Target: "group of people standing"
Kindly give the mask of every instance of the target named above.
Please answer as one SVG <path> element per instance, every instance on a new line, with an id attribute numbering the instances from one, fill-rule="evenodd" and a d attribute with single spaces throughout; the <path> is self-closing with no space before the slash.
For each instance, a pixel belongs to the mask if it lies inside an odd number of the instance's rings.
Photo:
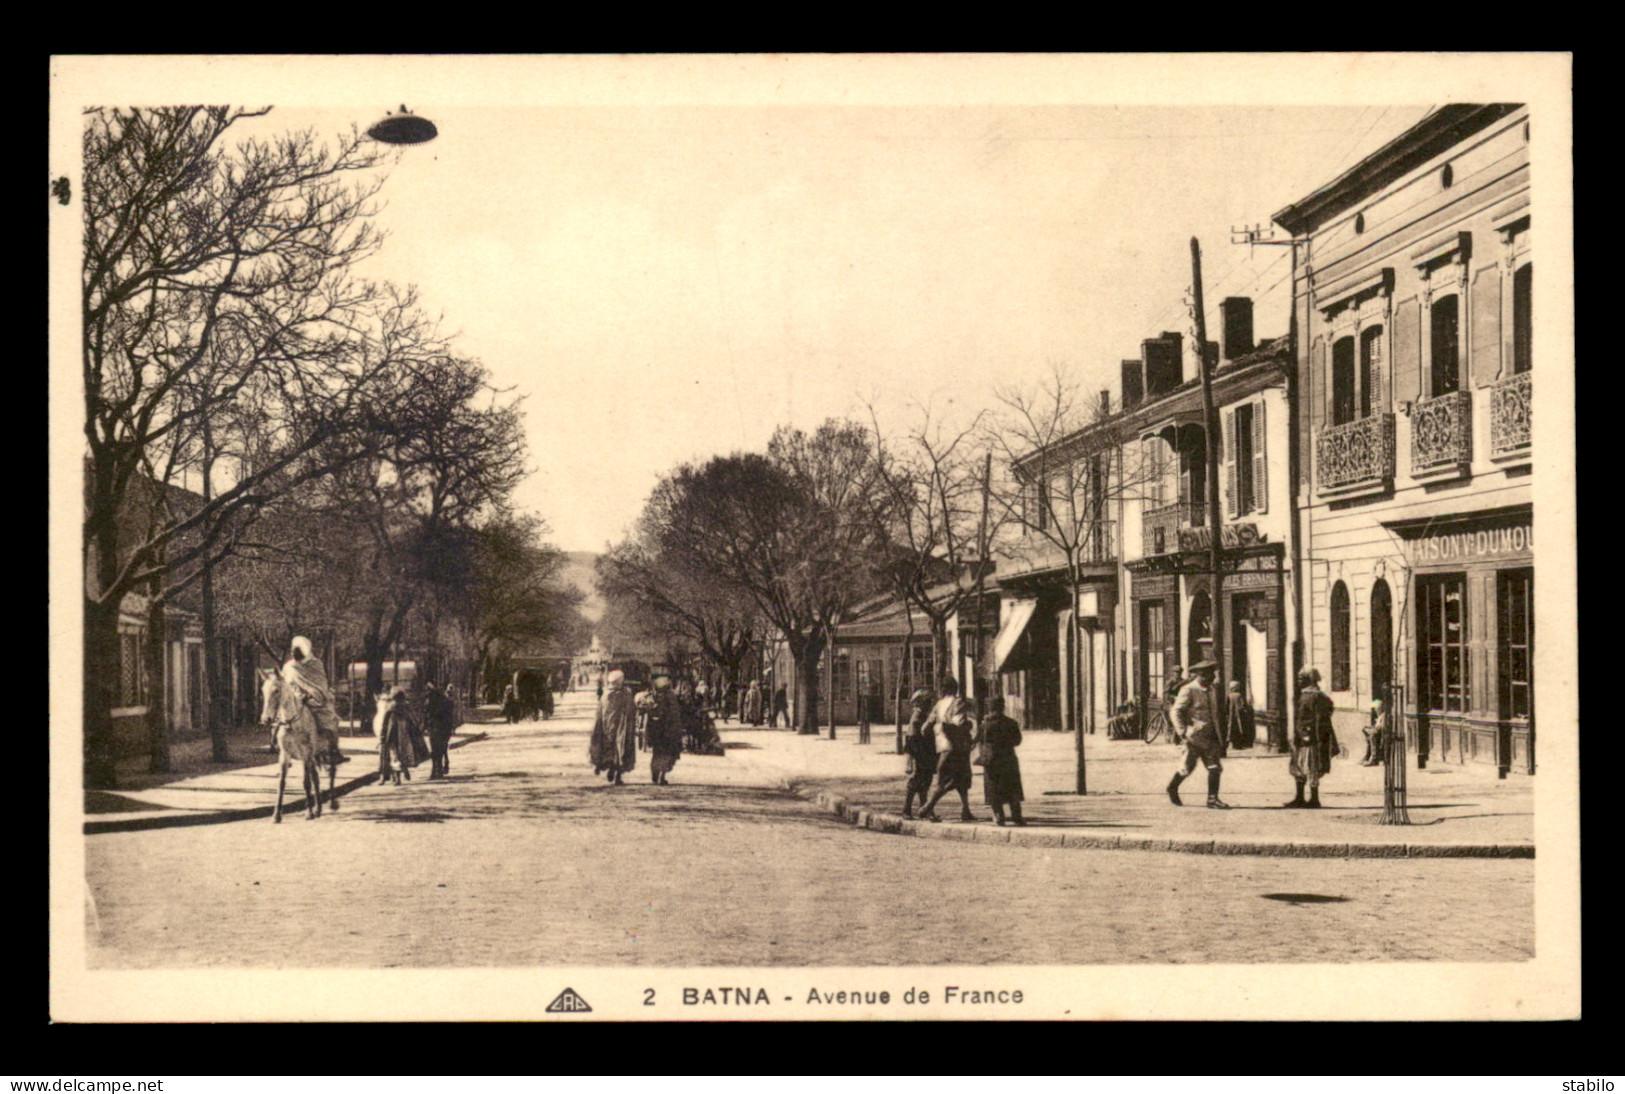
<path id="1" fill-rule="evenodd" d="M 670 673 L 655 672 L 651 689 L 634 696 L 627 686 L 624 672 L 616 669 L 606 675 L 589 745 L 589 757 L 596 775 L 603 774 L 612 785 L 624 785 L 624 775 L 634 770 L 640 741 L 650 752 L 651 783 L 669 786 L 668 777 L 685 748 L 702 753 L 721 754 L 721 745 L 710 725 L 706 690 L 687 681 L 674 690 Z"/>
<path id="2" fill-rule="evenodd" d="M 753 681 L 748 685 L 729 684 L 721 693 L 718 710 L 725 721 L 737 717 L 741 724 L 779 728 L 781 721 L 784 728 L 791 727 L 787 689 L 782 686 L 775 688 L 765 686 L 759 681 Z"/>
<path id="3" fill-rule="evenodd" d="M 1226 744 L 1217 729 L 1213 688 L 1217 665 L 1211 659 L 1192 665 L 1193 678 L 1181 686 L 1171 706 L 1176 739 L 1184 741 L 1185 758 L 1165 789 L 1173 805 L 1182 805 L 1178 788 L 1200 762 L 1207 772 L 1207 808 L 1221 810 L 1230 808 L 1219 796 Z M 1309 668 L 1298 672 L 1297 720 L 1292 734 L 1289 772 L 1295 783 L 1295 795 L 1283 808 L 1320 808 L 1319 787 L 1321 778 L 1331 770 L 1331 759 L 1339 750 L 1332 722 L 1333 702 L 1319 687 L 1321 677 L 1317 669 Z M 1367 763 L 1375 751 L 1368 732 Z M 1382 705 L 1373 707 L 1373 725 L 1377 724 Z"/>
<path id="4" fill-rule="evenodd" d="M 978 721 L 972 704 L 960 696 L 958 682 L 950 676 L 943 681 L 941 698 L 934 701 L 925 689 L 916 690 L 911 698 L 912 712 L 904 749 L 908 757 L 908 779 L 903 816 L 914 817 L 913 806 L 916 796 L 923 806 L 919 818 L 937 823 L 936 805 L 949 793 L 956 793 L 962 804 L 961 821 L 977 821 L 968 804 L 975 764 L 983 767 L 984 800 L 994 812 L 997 825 L 1006 825 L 1006 807 L 1014 824 L 1026 825 L 1021 809 L 1023 791 L 1016 749 L 1023 739 L 1017 722 L 1005 715 L 1002 696 L 990 697 L 986 717 Z"/>

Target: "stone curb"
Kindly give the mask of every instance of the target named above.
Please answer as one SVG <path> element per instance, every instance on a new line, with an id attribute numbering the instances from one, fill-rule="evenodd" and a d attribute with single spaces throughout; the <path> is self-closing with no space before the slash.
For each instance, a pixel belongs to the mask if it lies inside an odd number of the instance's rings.
<path id="1" fill-rule="evenodd" d="M 240 820 L 269 818 L 276 812 L 274 803 L 241 809 L 188 812 L 175 811 L 156 814 L 137 815 L 117 819 L 85 820 L 83 828 L 85 835 L 214 824 Z M 323 790 L 320 798 L 324 804 L 378 780 L 378 772 L 373 770 L 334 785 L 331 791 Z M 489 734 L 481 732 L 450 743 L 447 751 L 487 739 Z M 302 809 L 302 791 L 297 799 Z M 284 812 L 287 816 L 290 812 L 285 802 Z"/>
<path id="2" fill-rule="evenodd" d="M 1424 844 L 1333 842 L 1254 839 L 1183 839 L 1090 834 L 1082 832 L 946 824 L 938 825 L 856 807 L 838 793 L 793 785 L 789 789 L 851 825 L 879 832 L 928 838 L 1006 844 L 1033 847 L 1155 851 L 1193 854 L 1244 855 L 1274 857 L 1367 858 L 1535 858 L 1534 846 L 1526 844 Z"/>

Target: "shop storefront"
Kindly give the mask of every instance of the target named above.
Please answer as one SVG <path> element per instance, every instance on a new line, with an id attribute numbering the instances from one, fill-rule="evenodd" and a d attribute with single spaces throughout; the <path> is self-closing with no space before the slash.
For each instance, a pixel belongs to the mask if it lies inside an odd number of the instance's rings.
<path id="1" fill-rule="evenodd" d="M 1516 506 L 1509 509 L 1387 524 L 1404 542 L 1412 583 L 1407 624 L 1411 665 L 1410 690 L 1406 704 L 1407 730 L 1420 762 L 1493 763 L 1507 771 L 1534 772 L 1533 604 L 1534 590 L 1532 506 Z"/>

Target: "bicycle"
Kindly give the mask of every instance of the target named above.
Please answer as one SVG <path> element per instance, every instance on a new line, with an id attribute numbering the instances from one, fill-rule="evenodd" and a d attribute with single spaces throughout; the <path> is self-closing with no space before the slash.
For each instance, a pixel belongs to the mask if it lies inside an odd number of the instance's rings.
<path id="1" fill-rule="evenodd" d="M 1166 733 L 1176 744 L 1180 738 L 1170 720 L 1166 704 L 1156 704 L 1148 714 L 1144 739 L 1147 745 L 1158 740 Z"/>

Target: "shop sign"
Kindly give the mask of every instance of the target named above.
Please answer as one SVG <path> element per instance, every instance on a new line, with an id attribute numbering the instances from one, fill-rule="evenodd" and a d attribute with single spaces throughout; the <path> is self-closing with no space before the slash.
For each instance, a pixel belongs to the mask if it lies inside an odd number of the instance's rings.
<path id="1" fill-rule="evenodd" d="M 1411 541 L 1411 552 L 1413 563 L 1422 565 L 1446 562 L 1504 558 L 1532 554 L 1533 547 L 1532 526 L 1527 524 L 1473 531 L 1452 532 L 1423 536 Z"/>
<path id="2" fill-rule="evenodd" d="M 1221 530 L 1221 543 L 1224 548 L 1238 548 L 1263 542 L 1255 522 L 1224 524 Z M 1211 542 L 1211 530 L 1206 527 L 1179 529 L 1179 546 L 1181 551 L 1199 551 L 1208 549 Z"/>
<path id="3" fill-rule="evenodd" d="M 1248 571 L 1226 575 L 1222 584 L 1225 590 L 1242 590 L 1275 589 L 1278 579 L 1277 574 L 1273 572 Z"/>

